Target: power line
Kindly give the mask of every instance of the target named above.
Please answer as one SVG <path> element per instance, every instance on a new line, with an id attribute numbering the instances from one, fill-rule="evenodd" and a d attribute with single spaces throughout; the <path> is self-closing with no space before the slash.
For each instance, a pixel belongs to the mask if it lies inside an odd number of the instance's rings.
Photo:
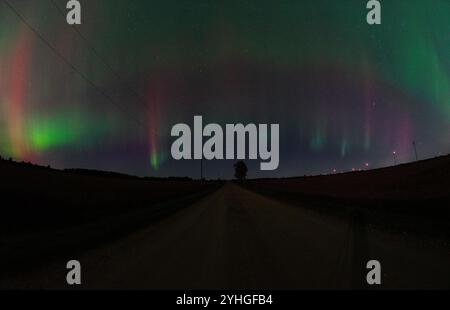
<path id="1" fill-rule="evenodd" d="M 18 18 L 39 38 L 46 46 L 52 50 L 54 54 L 58 57 L 70 68 L 75 72 L 92 87 L 99 93 L 103 96 L 112 104 L 122 112 L 128 114 L 129 117 L 140 125 L 146 126 L 139 119 L 128 113 L 121 105 L 117 104 L 113 98 L 103 90 L 99 87 L 91 80 L 74 65 L 60 52 L 34 27 L 24 18 L 8 0 L 2 0 Z"/>
<path id="2" fill-rule="evenodd" d="M 113 75 L 121 82 L 123 83 L 123 79 L 112 67 L 108 62 L 105 57 L 102 57 L 98 51 L 89 41 L 83 33 L 76 27 L 70 27 L 72 28 L 74 32 L 76 32 L 83 41 L 86 46 L 90 51 L 93 54 L 101 61 L 104 66 L 108 68 Z M 146 104 L 144 103 L 145 101 L 139 93 L 133 89 L 129 87 L 128 86 L 130 93 L 131 93 L 138 99 L 143 101 L 138 101 L 143 107 L 147 109 L 148 108 Z M 65 12 L 58 5 L 55 0 L 49 0 L 58 11 L 63 18 L 66 18 Z"/>

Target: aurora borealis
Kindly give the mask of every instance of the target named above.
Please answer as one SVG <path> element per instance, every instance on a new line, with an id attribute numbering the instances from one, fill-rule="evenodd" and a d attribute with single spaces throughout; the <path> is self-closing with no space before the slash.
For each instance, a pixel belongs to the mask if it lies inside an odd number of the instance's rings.
<path id="1" fill-rule="evenodd" d="M 369 27 L 366 22 L 366 0 L 206 1 L 94 0 L 82 1 L 82 26 L 68 26 L 61 12 L 65 7 L 65 0 L 8 0 L 21 15 L 66 59 L 80 72 L 81 76 L 39 38 L 4 2 L 0 0 L 0 152 L 2 156 L 62 168 L 77 167 L 117 171 L 140 175 L 163 176 L 198 176 L 199 162 L 170 160 L 170 129 L 175 123 L 190 122 L 194 115 L 202 115 L 207 122 L 280 123 L 280 168 L 274 173 L 264 173 L 255 168 L 258 162 L 250 163 L 250 176 L 290 176 L 393 165 L 392 151 L 396 153 L 398 163 L 415 160 L 412 142 L 416 142 L 420 159 L 450 153 L 450 0 L 382 0 L 382 25 Z M 205 162 L 206 175 L 211 178 L 232 176 L 233 163 L 226 161 Z M 82 78 L 87 77 L 96 87 Z"/>

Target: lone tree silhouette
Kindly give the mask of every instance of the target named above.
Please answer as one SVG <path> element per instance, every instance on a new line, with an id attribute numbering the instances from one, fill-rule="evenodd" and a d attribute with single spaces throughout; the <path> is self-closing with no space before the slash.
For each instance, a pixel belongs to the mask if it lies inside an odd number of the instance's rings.
<path id="1" fill-rule="evenodd" d="M 247 176 L 248 169 L 246 165 L 243 161 L 239 161 L 234 165 L 235 171 L 235 177 L 239 180 L 245 180 Z"/>

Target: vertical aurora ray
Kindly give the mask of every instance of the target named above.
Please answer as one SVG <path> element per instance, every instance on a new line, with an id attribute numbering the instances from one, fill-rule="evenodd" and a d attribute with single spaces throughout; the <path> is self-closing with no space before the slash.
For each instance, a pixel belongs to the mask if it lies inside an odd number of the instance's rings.
<path id="1" fill-rule="evenodd" d="M 157 137 L 157 125 L 155 113 L 155 111 L 152 107 L 149 111 L 148 123 L 149 129 L 148 128 L 149 134 L 149 143 L 150 159 L 150 163 L 153 170 L 158 170 L 159 166 L 158 144 Z"/>
<path id="2" fill-rule="evenodd" d="M 5 81 L 6 89 L 3 100 L 5 105 L 6 123 L 9 140 L 9 150 L 11 155 L 19 158 L 26 159 L 28 154 L 28 150 L 26 140 L 26 125 L 23 118 L 26 112 L 25 105 L 25 101 L 27 98 L 27 84 L 30 71 L 31 44 L 28 32 L 24 29 L 20 29 L 17 39 L 14 43 L 9 56 L 9 62 L 10 66 L 7 70 L 9 78 Z"/>
<path id="3" fill-rule="evenodd" d="M 159 165 L 158 150 L 157 131 L 157 127 L 156 118 L 154 113 L 155 113 L 153 109 L 150 109 L 148 120 L 149 132 L 149 142 L 150 162 L 151 166 L 155 171 L 158 170 Z"/>
<path id="4" fill-rule="evenodd" d="M 347 153 L 348 147 L 348 143 L 346 139 L 342 139 L 340 146 L 340 155 L 341 157 L 345 157 Z"/>
<path id="5" fill-rule="evenodd" d="M 373 76 L 368 63 L 364 61 L 362 65 L 363 66 L 362 71 L 363 69 L 362 75 L 364 78 L 363 83 L 364 91 L 363 89 L 364 111 L 364 150 L 369 151 L 371 146 L 372 130 L 372 110 L 376 104 L 374 96 L 373 81 Z"/>
<path id="6" fill-rule="evenodd" d="M 7 149 L 7 140 L 8 138 L 6 132 L 6 105 L 4 95 L 6 89 L 4 85 L 5 76 L 4 71 L 4 58 L 3 54 L 4 52 L 0 44 L 0 152 L 7 154 L 11 153 L 9 149 Z"/>
<path id="7" fill-rule="evenodd" d="M 322 150 L 324 146 L 326 138 L 326 136 L 325 129 L 319 126 L 317 126 L 314 131 L 311 138 L 310 143 L 311 150 L 315 151 L 313 152 L 318 152 Z"/>
<path id="8" fill-rule="evenodd" d="M 158 147 L 158 129 L 161 124 L 161 109 L 164 104 L 165 100 L 165 93 L 163 84 L 159 79 L 149 81 L 148 86 L 147 92 L 148 112 L 148 136 L 149 142 L 150 164 L 153 170 L 153 171 L 157 171 L 163 159 Z"/>

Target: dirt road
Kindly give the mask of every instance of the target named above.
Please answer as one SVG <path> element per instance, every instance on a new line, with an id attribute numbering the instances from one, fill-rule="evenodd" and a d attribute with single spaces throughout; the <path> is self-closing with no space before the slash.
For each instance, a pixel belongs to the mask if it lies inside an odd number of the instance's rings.
<path id="1" fill-rule="evenodd" d="M 360 228 L 352 218 L 342 219 L 320 215 L 305 208 L 290 206 L 241 188 L 230 182 L 214 193 L 191 206 L 142 230 L 91 251 L 78 253 L 28 274 L 0 280 L 0 287 L 39 288 L 66 288 L 66 261 L 73 259 L 80 260 L 82 267 L 82 288 L 217 289 L 301 289 L 366 287 L 366 261 L 374 259 L 380 261 L 382 268 L 382 288 L 450 288 L 450 252 L 449 248 L 410 236 L 390 234 L 370 228 Z"/>

